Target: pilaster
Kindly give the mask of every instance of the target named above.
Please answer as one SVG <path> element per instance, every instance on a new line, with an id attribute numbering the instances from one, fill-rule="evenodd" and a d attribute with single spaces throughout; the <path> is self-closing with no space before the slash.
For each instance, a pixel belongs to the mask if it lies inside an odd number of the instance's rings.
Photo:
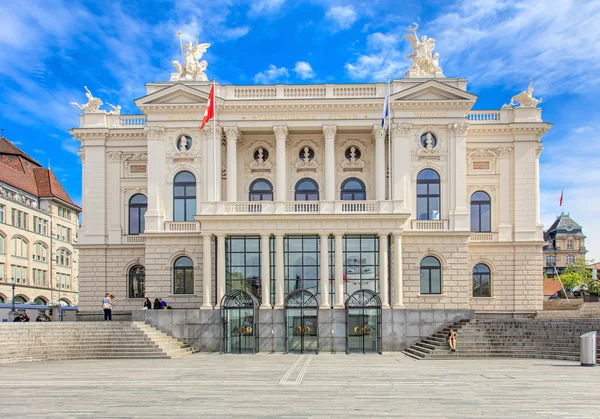
<path id="1" fill-rule="evenodd" d="M 329 243 L 329 234 L 325 233 L 326 234 L 320 234 L 320 269 L 321 277 L 319 282 L 320 284 L 320 295 L 321 299 L 320 304 L 320 308 L 325 309 L 330 309 L 329 292 L 329 251 L 328 247 Z"/>
<path id="2" fill-rule="evenodd" d="M 225 294 L 225 283 L 226 279 L 225 262 L 225 235 L 218 235 L 217 238 L 217 261 L 216 259 L 217 282 L 216 286 L 217 290 L 217 298 L 216 305 L 220 305 L 223 297 Z"/>
<path id="3" fill-rule="evenodd" d="M 510 165 L 513 150 L 512 147 L 500 147 L 497 149 L 498 153 L 499 175 L 499 203 L 499 224 L 498 228 L 499 236 L 499 241 L 513 241 L 513 227 L 511 223 L 511 196 L 510 192 L 511 164 Z"/>
<path id="4" fill-rule="evenodd" d="M 395 262 L 394 270 L 395 274 L 394 281 L 393 300 L 392 304 L 394 308 L 398 308 L 403 307 L 403 270 L 402 239 L 402 235 L 399 233 L 394 233 L 393 236 L 394 243 L 393 247 L 394 255 L 394 264 Z"/>
<path id="5" fill-rule="evenodd" d="M 334 258 L 335 262 L 335 303 L 334 308 L 339 309 L 345 308 L 344 304 L 344 300 L 343 267 L 343 234 L 335 234 L 335 254 Z"/>
<path id="6" fill-rule="evenodd" d="M 261 297 L 262 299 L 261 308 L 271 309 L 270 294 L 271 275 L 270 258 L 270 234 L 261 234 Z"/>
<path id="7" fill-rule="evenodd" d="M 412 124 L 408 123 L 392 124 L 393 142 L 393 152 L 392 179 L 392 199 L 396 201 L 402 201 L 403 212 L 410 212 L 411 193 L 410 189 L 411 181 L 411 162 L 410 141 L 409 136 L 412 129 Z"/>
<path id="8" fill-rule="evenodd" d="M 147 181 L 148 203 L 148 207 L 145 216 L 145 232 L 150 233 L 159 232 L 163 230 L 165 215 L 161 197 L 160 188 L 164 181 L 165 153 L 163 137 L 166 128 L 157 126 L 149 126 L 145 128 L 147 137 L 148 145 Z"/>
<path id="9" fill-rule="evenodd" d="M 276 140 L 276 182 L 275 189 L 276 201 L 287 201 L 287 172 L 288 172 L 286 144 L 288 137 L 288 130 L 287 126 L 274 126 L 273 129 Z"/>
<path id="10" fill-rule="evenodd" d="M 379 236 L 379 271 L 380 293 L 382 308 L 389 308 L 389 304 L 388 261 L 389 256 L 388 249 L 388 233 L 380 233 Z"/>
<path id="11" fill-rule="evenodd" d="M 83 177 L 86 182 L 83 188 L 82 197 L 83 226 L 80 230 L 79 244 L 106 244 L 106 226 L 107 197 L 106 172 L 107 168 L 106 163 L 106 138 L 103 136 L 92 138 L 86 138 L 84 143 L 85 157 L 85 161 L 83 164 Z"/>
<path id="12" fill-rule="evenodd" d="M 385 200 L 386 194 L 386 172 L 387 164 L 385 156 L 385 140 L 384 133 L 379 125 L 374 125 L 372 131 L 372 136 L 375 142 L 375 182 L 376 188 L 375 195 L 375 199 L 380 201 Z"/>
<path id="13" fill-rule="evenodd" d="M 448 147 L 453 151 L 450 157 L 452 177 L 450 185 L 452 185 L 451 193 L 450 222 L 450 229 L 454 231 L 470 231 L 470 224 L 469 211 L 467 203 L 467 194 L 466 179 L 467 175 L 466 142 L 466 134 L 469 126 L 468 121 L 464 123 L 458 123 L 448 124 L 449 135 L 452 139 Z"/>
<path id="14" fill-rule="evenodd" d="M 337 130 L 337 125 L 323 125 L 323 133 L 325 145 L 325 200 L 329 201 L 333 201 L 336 199 L 335 192 L 336 191 L 335 184 L 335 141 Z"/>
<path id="15" fill-rule="evenodd" d="M 203 262 L 202 278 L 203 284 L 202 307 L 200 308 L 206 309 L 210 309 L 214 306 L 211 301 L 211 284 L 212 280 L 211 269 L 212 265 L 211 260 L 211 233 L 202 233 L 203 243 Z"/>
<path id="16" fill-rule="evenodd" d="M 237 201 L 237 140 L 241 137 L 241 133 L 238 127 L 232 126 L 224 127 L 224 130 L 227 142 L 227 201 L 232 202 Z"/>
<path id="17" fill-rule="evenodd" d="M 276 283 L 275 308 L 284 308 L 284 271 L 284 236 L 280 234 L 276 236 L 276 252 L 275 277 Z"/>

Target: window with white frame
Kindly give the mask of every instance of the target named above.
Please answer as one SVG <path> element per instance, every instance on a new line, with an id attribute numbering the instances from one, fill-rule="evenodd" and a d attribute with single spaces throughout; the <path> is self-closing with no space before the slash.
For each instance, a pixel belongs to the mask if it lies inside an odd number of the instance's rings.
<path id="1" fill-rule="evenodd" d="M 45 262 L 47 261 L 47 253 L 48 249 L 46 245 L 42 243 L 38 242 L 38 243 L 34 244 L 33 249 L 32 260 L 36 261 Z"/>
<path id="2" fill-rule="evenodd" d="M 11 281 L 17 284 L 27 284 L 27 267 L 18 265 L 11 265 Z"/>
<path id="3" fill-rule="evenodd" d="M 56 238 L 63 241 L 70 242 L 71 242 L 71 229 L 67 227 L 57 224 L 57 233 Z"/>
<path id="4" fill-rule="evenodd" d="M 573 255 L 567 255 L 566 258 L 566 264 L 569 265 L 574 264 L 575 262 L 575 256 Z"/>
<path id="5" fill-rule="evenodd" d="M 573 242 L 572 240 L 568 240 L 567 243 L 567 249 L 573 249 Z"/>
<path id="6" fill-rule="evenodd" d="M 6 237 L 0 234 L 0 254 L 2 254 L 6 253 Z"/>
<path id="7" fill-rule="evenodd" d="M 0 205 L 0 223 L 5 223 L 6 221 L 6 209 L 5 205 Z"/>
<path id="8" fill-rule="evenodd" d="M 39 217 L 34 216 L 34 231 L 39 234 L 46 235 L 47 235 L 48 222 L 45 220 Z"/>
<path id="9" fill-rule="evenodd" d="M 12 255 L 16 257 L 27 258 L 28 256 L 28 243 L 21 237 L 14 237 L 11 239 L 12 245 Z"/>
<path id="10" fill-rule="evenodd" d="M 47 279 L 47 270 L 37 269 L 34 268 L 32 271 L 33 281 L 33 285 L 42 287 L 46 287 L 48 286 Z"/>
<path id="11" fill-rule="evenodd" d="M 61 273 L 57 273 L 57 284 L 59 288 L 64 289 L 70 289 L 71 287 L 71 275 Z"/>
<path id="12" fill-rule="evenodd" d="M 555 266 L 556 264 L 556 257 L 552 255 L 548 255 L 550 256 L 546 256 L 546 265 L 549 266 Z"/>
<path id="13" fill-rule="evenodd" d="M 0 282 L 4 282 L 5 280 L 5 265 L 4 263 L 0 263 Z"/>
<path id="14" fill-rule="evenodd" d="M 12 208 L 12 225 L 23 229 L 27 229 L 28 221 L 28 214 L 23 211 L 16 209 Z"/>
<path id="15" fill-rule="evenodd" d="M 71 265 L 71 253 L 65 249 L 59 249 L 56 255 L 56 261 L 57 265 L 65 267 L 70 267 Z"/>
<path id="16" fill-rule="evenodd" d="M 62 218 L 69 220 L 70 220 L 71 212 L 70 210 L 64 208 L 59 206 L 58 209 L 58 215 Z"/>

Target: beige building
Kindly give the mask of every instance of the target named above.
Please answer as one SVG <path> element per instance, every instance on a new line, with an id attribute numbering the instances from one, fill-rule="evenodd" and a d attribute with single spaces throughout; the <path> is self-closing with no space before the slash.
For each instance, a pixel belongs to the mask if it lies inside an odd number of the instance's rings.
<path id="1" fill-rule="evenodd" d="M 80 142 L 83 168 L 83 224 L 80 231 L 81 273 L 80 311 L 84 314 L 100 313 L 100 300 L 106 291 L 117 295 L 115 313 L 141 309 L 143 296 L 164 298 L 174 309 L 197 309 L 202 322 L 216 326 L 215 333 L 198 346 L 215 349 L 215 338 L 226 351 L 248 346 L 249 335 L 260 348 L 270 337 L 259 338 L 256 325 L 278 337 L 277 347 L 311 350 L 333 340 L 332 347 L 342 347 L 344 342 L 376 348 L 401 348 L 415 336 L 426 334 L 438 319 L 451 320 L 475 312 L 502 315 L 526 315 L 542 308 L 542 265 L 543 229 L 539 215 L 539 157 L 542 149 L 541 138 L 551 125 L 543 121 L 531 88 L 500 109 L 472 111 L 478 97 L 468 92 L 465 78 L 445 78 L 437 66 L 428 73 L 414 63 L 405 78 L 390 82 L 390 130 L 380 127 L 386 88 L 386 83 L 248 86 L 216 85 L 216 118 L 199 131 L 211 85 L 197 77 L 174 73 L 171 81 L 147 83 L 147 95 L 135 101 L 142 114 L 126 115 L 104 111 L 83 104 L 80 127 L 70 131 Z M 261 323 L 266 322 L 281 323 L 281 330 Z M 229 308 L 247 311 L 228 314 Z M 219 315 L 226 325 L 220 331 Z"/>
<path id="2" fill-rule="evenodd" d="M 52 171 L 48 168 L 44 168 L 37 162 L 4 137 L 0 137 L 0 303 L 11 303 L 13 292 L 11 284 L 15 284 L 14 295 L 14 302 L 42 305 L 78 305 L 78 251 L 73 247 L 77 240 L 79 214 L 81 210 L 69 197 Z"/>
<path id="3" fill-rule="evenodd" d="M 566 267 L 573 264 L 578 259 L 585 259 L 587 251 L 585 244 L 585 236 L 582 231 L 582 226 L 577 223 L 567 214 L 562 213 L 548 229 L 544 234 L 546 245 L 543 250 L 545 264 L 544 269 L 545 276 L 553 279 L 558 271 L 559 276 Z"/>

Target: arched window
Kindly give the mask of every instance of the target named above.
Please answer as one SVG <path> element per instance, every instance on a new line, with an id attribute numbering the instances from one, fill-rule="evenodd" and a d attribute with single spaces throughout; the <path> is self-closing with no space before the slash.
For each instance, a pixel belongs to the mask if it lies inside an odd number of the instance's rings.
<path id="1" fill-rule="evenodd" d="M 273 201 L 273 186 L 268 180 L 264 179 L 257 179 L 251 183 L 249 190 L 249 201 Z"/>
<path id="2" fill-rule="evenodd" d="M 32 260 L 44 262 L 48 261 L 47 260 L 47 256 L 48 248 L 45 244 L 41 242 L 38 242 L 33 245 L 33 249 Z"/>
<path id="3" fill-rule="evenodd" d="M 43 297 L 37 297 L 33 300 L 32 304 L 37 305 L 47 305 L 47 300 Z"/>
<path id="4" fill-rule="evenodd" d="M 174 179 L 173 200 L 173 221 L 194 221 L 194 216 L 196 212 L 196 179 L 194 175 L 187 171 L 182 171 L 177 174 Z"/>
<path id="5" fill-rule="evenodd" d="M 129 298 L 143 298 L 145 294 L 145 270 L 144 266 L 140 265 L 134 265 L 129 271 L 128 278 L 128 282 Z"/>
<path id="6" fill-rule="evenodd" d="M 313 180 L 309 178 L 305 178 L 298 181 L 295 188 L 295 201 L 319 201 L 319 191 L 318 184 Z"/>
<path id="7" fill-rule="evenodd" d="M 7 302 L 7 298 L 4 295 L 0 294 L 0 303 L 5 303 Z"/>
<path id="8" fill-rule="evenodd" d="M 471 232 L 491 232 L 491 201 L 489 196 L 486 192 L 478 191 L 472 194 L 471 199 L 470 213 L 471 219 Z"/>
<path id="9" fill-rule="evenodd" d="M 66 306 L 70 306 L 71 304 L 68 300 L 64 299 L 61 299 L 58 301 L 59 305 L 64 307 Z"/>
<path id="10" fill-rule="evenodd" d="M 441 266 L 439 260 L 432 256 L 427 256 L 421 261 L 420 270 L 420 294 L 441 294 Z"/>
<path id="11" fill-rule="evenodd" d="M 174 294 L 193 294 L 194 290 L 193 277 L 193 264 L 192 260 L 188 257 L 182 256 L 177 259 L 174 264 L 174 271 L 173 275 L 174 281 Z"/>
<path id="12" fill-rule="evenodd" d="M 27 299 L 26 297 L 21 295 L 18 295 L 14 297 L 14 303 L 17 304 L 25 304 L 27 303 Z"/>
<path id="13" fill-rule="evenodd" d="M 438 173 L 431 169 L 424 169 L 417 175 L 417 219 L 422 220 L 440 220 L 440 178 Z"/>
<path id="14" fill-rule="evenodd" d="M 12 255 L 16 257 L 27 258 L 28 256 L 28 242 L 24 239 L 21 237 L 14 237 L 11 239 L 12 245 L 12 251 L 13 251 Z"/>
<path id="15" fill-rule="evenodd" d="M 483 264 L 477 264 L 473 269 L 473 297 L 491 297 L 491 274 L 490 269 L 487 265 Z"/>
<path id="16" fill-rule="evenodd" d="M 145 195 L 141 194 L 136 194 L 130 198 L 129 203 L 129 235 L 136 235 L 144 232 L 145 228 L 145 220 L 144 216 L 147 209 L 147 199 Z"/>
<path id="17" fill-rule="evenodd" d="M 70 267 L 71 265 L 71 254 L 68 250 L 64 249 L 59 249 L 56 254 L 56 264 L 60 266 L 66 267 Z"/>
<path id="18" fill-rule="evenodd" d="M 356 178 L 349 178 L 344 181 L 341 186 L 341 193 L 340 199 L 343 200 L 355 201 L 362 200 L 366 200 L 366 189 L 364 183 L 360 180 Z"/>

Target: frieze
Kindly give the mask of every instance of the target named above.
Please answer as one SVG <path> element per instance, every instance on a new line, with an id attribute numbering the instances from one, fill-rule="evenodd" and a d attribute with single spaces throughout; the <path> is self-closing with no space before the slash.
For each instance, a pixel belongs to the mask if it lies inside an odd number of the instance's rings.
<path id="1" fill-rule="evenodd" d="M 393 124 L 392 127 L 393 132 L 395 136 L 399 136 L 403 137 L 407 136 L 410 132 L 414 126 L 410 123 L 402 123 L 400 124 Z"/>
<path id="2" fill-rule="evenodd" d="M 110 160 L 115 161 L 147 161 L 147 154 L 143 153 L 126 153 L 119 151 L 109 151 L 107 154 Z"/>
<path id="3" fill-rule="evenodd" d="M 165 127 L 159 126 L 145 126 L 144 129 L 146 133 L 148 139 L 157 139 L 165 133 Z"/>

